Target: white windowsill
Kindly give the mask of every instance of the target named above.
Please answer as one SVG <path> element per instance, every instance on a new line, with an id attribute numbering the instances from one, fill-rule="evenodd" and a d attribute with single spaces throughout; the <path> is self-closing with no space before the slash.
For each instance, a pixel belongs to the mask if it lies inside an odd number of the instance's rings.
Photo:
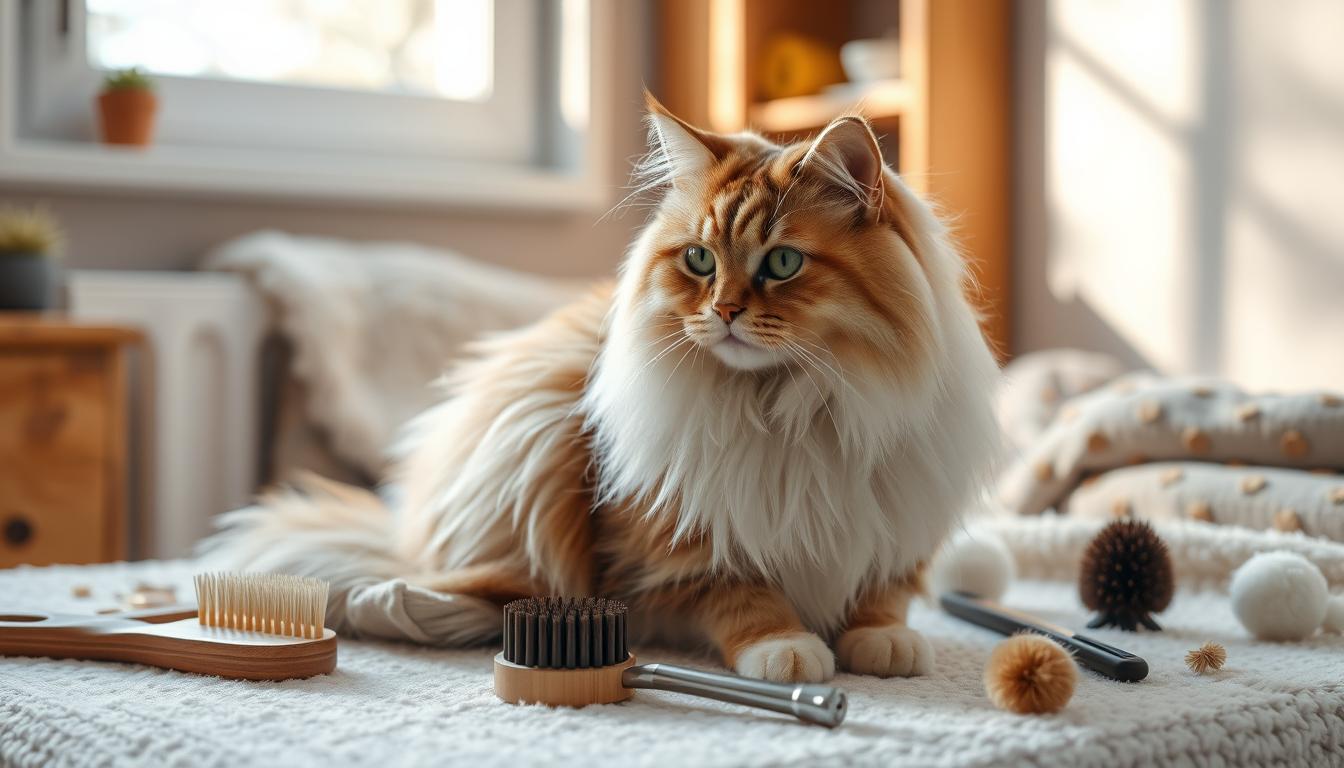
<path id="1" fill-rule="evenodd" d="M 0 147 L 0 181 L 79 189 L 117 189 L 256 198 L 359 202 L 369 204 L 425 203 L 488 208 L 521 208 L 542 211 L 591 211 L 603 209 L 610 200 L 606 183 L 591 178 L 538 167 L 426 162 L 392 157 L 377 159 L 318 154 L 274 153 L 237 149 L 157 146 L 142 150 L 90 143 L 17 140 Z"/>

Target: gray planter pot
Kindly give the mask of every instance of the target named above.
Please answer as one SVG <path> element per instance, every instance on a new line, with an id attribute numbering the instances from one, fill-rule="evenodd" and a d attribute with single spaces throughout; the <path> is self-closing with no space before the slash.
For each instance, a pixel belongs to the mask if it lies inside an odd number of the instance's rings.
<path id="1" fill-rule="evenodd" d="M 59 266 L 53 259 L 37 254 L 0 254 L 0 310 L 41 310 L 54 306 L 60 272 Z"/>

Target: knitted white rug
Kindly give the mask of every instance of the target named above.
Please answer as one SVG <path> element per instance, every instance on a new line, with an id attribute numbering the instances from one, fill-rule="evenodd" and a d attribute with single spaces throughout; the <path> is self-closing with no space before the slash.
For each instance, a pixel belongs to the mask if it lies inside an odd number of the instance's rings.
<path id="1" fill-rule="evenodd" d="M 1297 645 L 1252 642 L 1233 618 L 1223 594 L 1183 591 L 1160 619 L 1167 630 L 1159 635 L 1096 631 L 1097 638 L 1144 656 L 1152 669 L 1147 681 L 1118 684 L 1085 672 L 1070 706 L 1054 717 L 1015 716 L 994 709 L 984 695 L 980 672 L 999 637 L 920 605 L 912 613 L 912 624 L 928 635 L 938 654 L 935 673 L 923 678 L 882 680 L 841 674 L 833 682 L 850 692 L 851 710 L 847 722 L 833 732 L 778 716 L 674 694 L 642 691 L 629 703 L 570 711 L 505 705 L 493 697 L 490 673 L 493 650 L 445 651 L 400 644 L 342 641 L 338 670 L 330 676 L 280 683 L 245 683 L 112 663 L 0 658 L 0 765 L 373 766 L 432 765 L 698 765 L 1145 765 L 1164 764 L 1344 766 L 1344 637 L 1320 635 Z M 173 584 L 189 599 L 189 562 L 0 570 L 2 608 L 92 612 L 141 581 Z M 1086 618 L 1070 583 L 1019 580 L 1005 601 L 1065 625 L 1080 626 Z M 1183 654 L 1207 640 L 1227 646 L 1228 665 L 1216 675 L 1201 678 L 1185 670 Z M 708 660 L 636 648 L 641 659 L 712 665 Z M 93 598 L 73 599 L 74 585 L 92 586 Z"/>

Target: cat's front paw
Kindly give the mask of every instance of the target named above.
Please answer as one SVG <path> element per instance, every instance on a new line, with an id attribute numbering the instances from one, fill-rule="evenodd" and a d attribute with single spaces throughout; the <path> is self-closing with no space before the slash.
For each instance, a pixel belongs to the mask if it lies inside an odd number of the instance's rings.
<path id="1" fill-rule="evenodd" d="M 934 655 L 931 645 L 921 634 L 902 624 L 874 627 L 862 627 L 849 630 L 840 637 L 837 643 L 837 652 L 842 666 L 850 672 L 881 677 L 925 675 L 932 670 Z"/>
<path id="2" fill-rule="evenodd" d="M 742 649 L 736 657 L 735 670 L 740 675 L 784 683 L 801 682 L 817 683 L 827 680 L 835 675 L 835 657 L 825 643 L 816 635 L 804 631 L 760 640 Z"/>

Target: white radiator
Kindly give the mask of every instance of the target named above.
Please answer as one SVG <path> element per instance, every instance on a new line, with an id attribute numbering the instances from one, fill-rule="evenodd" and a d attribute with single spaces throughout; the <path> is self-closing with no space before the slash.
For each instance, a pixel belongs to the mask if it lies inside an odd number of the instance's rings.
<path id="1" fill-rule="evenodd" d="M 143 415 L 137 463 L 143 470 L 135 500 L 139 530 L 131 532 L 139 547 L 131 554 L 138 557 L 167 558 L 188 555 L 196 541 L 209 531 L 212 516 L 249 503 L 257 482 L 260 375 L 260 350 L 267 326 L 266 304 L 239 276 L 214 273 L 75 271 L 68 276 L 70 313 L 78 319 L 124 323 L 144 329 L 151 350 L 141 367 L 142 379 L 135 411 Z"/>

